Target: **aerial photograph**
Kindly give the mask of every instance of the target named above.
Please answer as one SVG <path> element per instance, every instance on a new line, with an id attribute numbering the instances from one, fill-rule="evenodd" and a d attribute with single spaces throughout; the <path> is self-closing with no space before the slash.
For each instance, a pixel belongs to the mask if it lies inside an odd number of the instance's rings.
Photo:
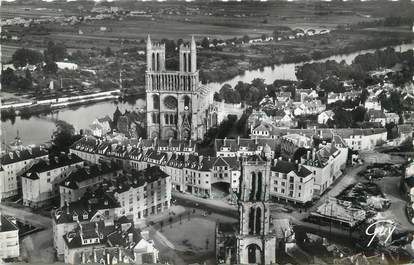
<path id="1" fill-rule="evenodd" d="M 125 264 L 206 265 L 226 264 L 285 265 L 385 265 L 414 264 L 414 0 L 68 0 L 0 0 L 0 44 L 1 66 L 0 107 L 0 264 L 60 264 Z"/>

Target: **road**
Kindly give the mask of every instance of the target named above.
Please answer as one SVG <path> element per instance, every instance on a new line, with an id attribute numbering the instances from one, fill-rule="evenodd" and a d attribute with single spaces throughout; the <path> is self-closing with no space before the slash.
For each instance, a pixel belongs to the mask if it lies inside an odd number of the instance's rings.
<path id="1" fill-rule="evenodd" d="M 29 224 L 35 227 L 44 228 L 51 228 L 52 226 L 52 219 L 39 214 L 34 213 L 29 210 L 26 208 L 17 208 L 9 206 L 2 204 L 0 204 L 0 209 L 2 213 L 2 214 L 14 217 L 23 223 Z"/>

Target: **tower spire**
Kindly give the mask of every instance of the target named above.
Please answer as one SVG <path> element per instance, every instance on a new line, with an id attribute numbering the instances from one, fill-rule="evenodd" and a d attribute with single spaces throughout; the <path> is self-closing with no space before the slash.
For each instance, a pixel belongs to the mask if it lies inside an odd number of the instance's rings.
<path id="1" fill-rule="evenodd" d="M 191 72 L 196 72 L 197 68 L 197 62 L 196 47 L 196 43 L 194 37 L 194 35 L 192 35 L 191 40 L 190 48 L 191 64 L 189 68 L 190 68 Z"/>
<path id="2" fill-rule="evenodd" d="M 192 35 L 191 38 L 191 49 L 195 49 L 196 47 L 196 43 L 194 37 L 194 35 Z"/>
<path id="3" fill-rule="evenodd" d="M 150 37 L 150 34 L 148 34 L 147 37 L 147 50 L 149 47 L 150 49 L 152 45 Z"/>

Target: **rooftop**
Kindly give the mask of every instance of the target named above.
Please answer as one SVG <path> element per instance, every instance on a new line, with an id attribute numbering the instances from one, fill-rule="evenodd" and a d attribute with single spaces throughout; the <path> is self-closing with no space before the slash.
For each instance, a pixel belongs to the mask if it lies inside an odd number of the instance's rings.
<path id="1" fill-rule="evenodd" d="M 276 165 L 271 167 L 272 172 L 273 171 L 282 173 L 287 174 L 291 172 L 293 172 L 299 177 L 306 177 L 313 173 L 301 165 L 300 165 L 293 162 L 290 162 L 282 160 L 277 160 Z"/>
<path id="2" fill-rule="evenodd" d="M 49 159 L 43 159 L 38 161 L 38 162 L 31 166 L 27 173 L 26 177 L 31 178 L 30 175 L 34 174 L 35 175 L 39 173 L 50 171 L 54 169 L 55 169 L 72 165 L 83 162 L 83 160 L 77 156 L 73 154 L 61 154 L 63 155 Z"/>
<path id="3" fill-rule="evenodd" d="M 40 146 L 36 146 L 38 147 L 29 147 L 25 149 L 21 150 L 17 150 L 12 152 L 5 153 L 1 158 L 1 165 L 6 165 L 26 160 L 33 159 L 41 157 L 46 156 L 48 155 L 48 151 L 42 147 Z"/>

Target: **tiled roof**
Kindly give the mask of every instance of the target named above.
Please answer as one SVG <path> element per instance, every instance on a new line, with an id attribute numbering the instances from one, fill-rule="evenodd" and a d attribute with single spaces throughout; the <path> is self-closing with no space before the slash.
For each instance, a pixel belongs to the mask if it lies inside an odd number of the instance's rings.
<path id="1" fill-rule="evenodd" d="M 113 172 L 114 173 L 120 170 L 120 168 L 115 164 L 108 164 L 104 163 L 100 165 L 98 165 L 94 164 L 89 166 L 78 169 L 70 173 L 68 177 L 63 181 L 59 185 L 68 188 L 75 189 L 79 188 L 78 183 L 84 182 L 102 175 L 108 174 Z"/>
<path id="2" fill-rule="evenodd" d="M 277 160 L 276 165 L 272 167 L 271 168 L 272 171 L 278 172 L 286 174 L 292 172 L 292 171 L 299 177 L 306 177 L 313 173 L 310 171 L 303 166 L 301 166 L 295 163 L 282 160 Z"/>
<path id="3" fill-rule="evenodd" d="M 102 191 L 100 190 L 93 193 L 87 193 L 78 201 L 70 203 L 69 206 L 64 206 L 59 208 L 53 212 L 52 216 L 57 224 L 64 223 L 74 223 L 73 217 L 74 215 L 78 216 L 79 221 L 85 221 L 89 220 L 100 210 L 108 209 L 112 209 L 120 207 L 119 203 L 113 198 L 109 196 Z M 88 214 L 86 219 L 83 218 L 84 214 Z"/>
<path id="4" fill-rule="evenodd" d="M 55 169 L 72 165 L 83 162 L 83 160 L 77 156 L 73 154 L 66 154 L 62 155 L 58 156 L 60 157 L 56 157 L 49 159 L 44 159 L 40 160 L 31 166 L 29 170 L 26 172 L 29 174 L 46 172 Z"/>
<path id="5" fill-rule="evenodd" d="M 109 226 L 105 226 L 104 222 L 99 222 L 83 223 L 78 226 L 74 231 L 67 233 L 64 237 L 67 247 L 71 249 L 84 247 L 81 240 L 81 236 L 84 238 L 99 238 L 98 242 L 94 243 L 90 243 L 85 246 L 92 247 L 95 245 L 102 245 L 110 247 L 117 246 L 127 248 L 133 248 L 140 242 L 142 238 L 140 234 L 140 230 L 134 228 L 134 224 L 126 219 L 121 217 L 120 219 L 114 222 L 114 225 Z M 104 250 L 103 257 L 105 257 L 109 250 Z M 130 235 L 132 235 L 132 241 L 130 241 Z"/>
<path id="6" fill-rule="evenodd" d="M 6 165 L 26 160 L 33 159 L 45 156 L 49 155 L 48 154 L 47 150 L 39 146 L 37 147 L 31 147 L 21 150 L 17 150 L 12 152 L 6 153 L 1 157 L 1 165 Z"/>
<path id="7" fill-rule="evenodd" d="M 0 233 L 2 232 L 6 232 L 18 230 L 18 228 L 7 216 L 1 215 L 0 218 Z"/>
<path id="8" fill-rule="evenodd" d="M 113 191 L 117 193 L 121 193 L 126 191 L 132 188 L 142 187 L 145 183 L 152 183 L 170 176 L 168 175 L 157 166 L 153 166 L 140 171 L 134 171 L 130 174 L 121 175 L 117 179 L 112 181 L 112 184 L 114 188 Z"/>
<path id="9" fill-rule="evenodd" d="M 386 117 L 386 116 L 383 111 L 379 110 L 370 109 L 369 111 L 368 109 L 367 115 L 368 115 L 370 119 L 385 119 Z"/>

